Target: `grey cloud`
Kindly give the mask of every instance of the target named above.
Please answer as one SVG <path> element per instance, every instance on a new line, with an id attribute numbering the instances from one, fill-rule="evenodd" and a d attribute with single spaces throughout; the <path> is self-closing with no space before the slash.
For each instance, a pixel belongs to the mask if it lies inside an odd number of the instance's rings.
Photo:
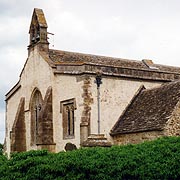
<path id="1" fill-rule="evenodd" d="M 8 88 L 3 88 L 1 89 L 0 90 L 0 111 L 4 110 L 5 108 L 5 95 Z"/>
<path id="2" fill-rule="evenodd" d="M 19 16 L 25 16 L 30 14 L 31 12 L 32 14 L 32 10 L 34 6 L 34 5 L 33 1 L 16 0 L 6 1 L 8 0 L 1 0 L 0 3 L 0 8 L 1 16 L 6 16 L 10 17 L 15 18 Z"/>

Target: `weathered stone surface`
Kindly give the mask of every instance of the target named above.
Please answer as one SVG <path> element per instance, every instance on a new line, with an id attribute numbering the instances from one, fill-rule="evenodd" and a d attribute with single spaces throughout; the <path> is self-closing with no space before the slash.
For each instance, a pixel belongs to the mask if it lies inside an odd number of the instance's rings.
<path id="1" fill-rule="evenodd" d="M 48 39 L 47 34 L 47 23 L 43 12 L 42 9 L 39 9 L 35 8 L 33 12 L 32 18 L 29 31 L 30 36 L 30 40 L 28 48 L 28 54 L 29 54 L 34 51 L 34 47 L 37 46 L 39 50 L 40 51 L 44 51 L 48 52 L 49 48 L 49 43 L 47 39 Z"/>
<path id="2" fill-rule="evenodd" d="M 165 133 L 168 136 L 180 136 L 180 101 L 179 101 L 174 109 L 172 114 L 166 124 L 165 129 L 164 127 Z"/>
<path id="3" fill-rule="evenodd" d="M 38 136 L 38 140 L 37 144 L 42 144 L 46 145 L 50 144 L 54 144 L 53 137 L 53 118 L 52 95 L 52 87 L 49 87 L 47 90 L 45 98 L 42 105 L 42 108 L 39 115 L 39 123 Z"/>
<path id="4" fill-rule="evenodd" d="M 42 145 L 37 145 L 37 150 L 47 150 L 51 152 L 56 152 L 56 145 L 54 144 L 46 144 L 48 145 L 44 144 L 40 144 Z"/>
<path id="5" fill-rule="evenodd" d="M 117 122 L 113 128 L 111 132 L 111 135 L 139 132 L 157 130 L 163 130 L 165 127 L 168 121 L 171 117 L 176 108 L 176 106 L 180 99 L 180 81 L 175 82 L 167 83 L 159 87 L 154 88 L 150 89 L 141 89 L 139 93 L 134 97 L 132 101 L 128 106 Z"/>
<path id="6" fill-rule="evenodd" d="M 21 98 L 16 115 L 13 126 L 11 133 L 11 152 L 19 152 L 26 151 L 26 131 L 25 124 L 24 107 L 25 99 L 23 98 Z"/>
<path id="7" fill-rule="evenodd" d="M 81 118 L 80 131 L 81 141 L 82 143 L 85 139 L 86 140 L 90 133 L 90 129 L 91 115 L 91 105 L 93 102 L 93 100 L 91 90 L 91 78 L 89 76 L 85 76 L 83 83 L 84 81 L 84 83 L 82 87 L 83 91 L 82 97 L 83 99 L 83 109 Z"/>
<path id="8" fill-rule="evenodd" d="M 88 138 L 88 139 L 81 143 L 81 146 L 86 147 L 97 147 L 95 146 L 104 147 L 110 147 L 112 145 L 111 142 L 108 142 L 107 138 L 105 138 L 104 134 L 91 134 Z"/>
<path id="9" fill-rule="evenodd" d="M 56 69 L 55 73 L 67 74 L 95 74 L 100 69 L 103 75 L 113 76 L 128 77 L 142 79 L 156 80 L 169 81 L 177 79 L 180 79 L 180 68 L 176 67 L 166 66 L 154 64 L 149 60 L 138 61 L 119 58 L 115 58 L 102 56 L 93 55 L 78 53 L 64 51 L 56 50 L 50 50 L 49 53 L 50 58 L 54 63 L 56 67 Z M 146 65 L 148 61 L 149 65 Z"/>
<path id="10" fill-rule="evenodd" d="M 149 131 L 145 132 L 134 133 L 124 134 L 120 134 L 118 135 L 113 137 L 113 144 L 118 145 L 135 144 L 140 143 L 146 141 L 154 140 L 160 137 L 165 136 L 166 136 L 164 131 Z"/>

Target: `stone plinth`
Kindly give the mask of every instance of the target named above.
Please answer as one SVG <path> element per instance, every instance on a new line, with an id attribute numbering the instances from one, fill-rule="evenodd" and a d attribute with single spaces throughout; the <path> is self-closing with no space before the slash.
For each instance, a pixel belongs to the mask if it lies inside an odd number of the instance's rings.
<path id="1" fill-rule="evenodd" d="M 108 141 L 106 137 L 105 138 L 104 134 L 91 134 L 86 141 L 85 141 L 80 145 L 83 147 L 97 147 L 95 146 L 104 147 L 111 147 L 111 143 L 109 142 Z"/>

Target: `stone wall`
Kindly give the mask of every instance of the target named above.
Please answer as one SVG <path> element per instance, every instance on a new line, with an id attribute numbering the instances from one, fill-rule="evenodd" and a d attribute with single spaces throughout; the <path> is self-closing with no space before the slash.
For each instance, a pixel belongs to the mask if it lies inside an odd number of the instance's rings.
<path id="1" fill-rule="evenodd" d="M 113 140 L 115 141 L 113 142 L 115 145 L 119 145 L 134 144 L 140 143 L 146 141 L 154 140 L 160 137 L 165 136 L 165 132 L 163 131 L 151 131 L 147 132 L 143 132 L 135 133 L 125 134 L 114 136 Z"/>
<path id="2" fill-rule="evenodd" d="M 82 95 L 84 92 L 82 87 L 84 84 L 84 76 L 58 75 L 60 74 L 56 75 L 55 74 L 55 79 L 53 83 L 53 114 L 54 134 L 54 141 L 56 144 L 56 152 L 63 151 L 66 145 L 66 144 L 70 142 L 78 147 L 80 146 L 80 125 L 81 121 L 82 113 L 84 109 L 84 101 L 82 97 Z M 70 100 L 73 99 L 75 104 L 76 104 L 76 107 L 74 111 L 74 136 L 64 138 L 63 135 L 63 114 L 61 110 L 61 106 L 62 102 Z"/>
<path id="3" fill-rule="evenodd" d="M 174 110 L 173 114 L 172 115 L 168 121 L 166 126 L 165 128 L 165 132 L 167 136 L 180 136 L 180 102 L 177 103 L 179 104 L 177 104 L 175 109 Z"/>
<path id="4" fill-rule="evenodd" d="M 142 85 L 143 85 L 147 88 L 152 88 L 160 85 L 161 83 L 162 82 L 144 81 L 122 78 L 109 77 L 103 76 L 102 79 L 102 83 L 100 87 L 100 101 L 101 99 L 100 106 L 100 133 L 106 135 L 104 136 L 108 138 L 108 141 L 112 141 L 112 139 L 110 135 L 109 136 L 110 131 L 114 125 L 118 120 L 121 114 L 127 106 L 136 93 L 140 87 Z M 97 85 L 94 83 L 95 77 L 91 76 L 91 88 L 92 96 L 94 99 L 93 103 L 91 105 L 91 133 L 93 134 L 97 134 L 98 130 L 98 125 L 97 121 L 98 117 L 97 110 Z"/>
<path id="5" fill-rule="evenodd" d="M 81 138 L 80 136 L 81 140 L 80 139 L 81 143 L 85 140 L 87 140 L 88 136 L 90 135 L 91 127 L 90 128 L 91 124 L 91 104 L 93 103 L 93 99 L 91 89 L 91 83 L 92 85 L 91 78 L 89 76 L 85 76 L 84 79 L 82 88 L 83 90 L 82 99 L 83 97 L 83 108 L 84 106 L 82 113 L 80 126 L 81 128 L 80 132 Z"/>
<path id="6" fill-rule="evenodd" d="M 42 98 L 44 99 L 48 86 L 52 86 L 53 82 L 54 75 L 52 71 L 52 69 L 39 53 L 35 46 L 33 51 L 31 52 L 25 64 L 20 76 L 20 80 L 18 84 L 20 84 L 20 88 L 18 88 L 16 92 L 13 93 L 9 99 L 7 99 L 6 104 L 7 109 L 6 120 L 6 145 L 8 155 L 10 152 L 10 131 L 12 131 L 13 125 L 17 110 L 18 104 L 19 103 L 22 96 L 25 98 L 24 109 L 25 122 L 26 134 L 26 146 L 27 150 L 36 149 L 37 149 L 37 146 L 32 146 L 30 140 L 31 142 L 31 111 L 30 104 L 32 92 L 33 92 L 35 88 L 39 89 L 40 90 L 42 94 Z"/>
<path id="7" fill-rule="evenodd" d="M 39 142 L 36 143 L 40 146 L 43 145 L 49 146 L 47 145 L 54 145 L 53 134 L 53 117 L 52 94 L 52 87 L 49 87 L 47 90 L 44 101 L 43 102 L 40 113 L 39 118 L 39 123 L 38 136 Z"/>
<path id="8" fill-rule="evenodd" d="M 26 140 L 27 150 L 38 149 L 39 147 L 31 145 L 31 107 L 30 109 L 31 94 L 35 88 L 39 89 L 42 95 L 42 99 L 45 99 L 47 88 L 51 86 L 52 88 L 52 105 L 53 113 L 51 114 L 53 118 L 53 137 L 56 144 L 56 148 L 54 151 L 58 152 L 64 149 L 65 146 L 69 141 L 79 147 L 81 143 L 80 138 L 83 142 L 91 134 L 97 134 L 98 129 L 97 120 L 97 86 L 94 82 L 96 76 L 92 74 L 84 75 L 86 74 L 57 74 L 53 72 L 54 69 L 48 64 L 47 59 L 41 56 L 36 48 L 31 52 L 22 72 L 19 83 L 21 86 L 18 90 L 7 102 L 7 132 L 12 131 L 13 120 L 16 113 L 18 104 L 15 102 L 20 101 L 21 96 L 25 97 L 25 104 L 24 108 L 26 127 Z M 159 85 L 163 82 L 157 81 L 151 81 L 119 77 L 109 76 L 102 76 L 102 83 L 100 87 L 100 111 L 101 134 L 104 134 L 108 141 L 113 142 L 113 140 L 109 133 L 121 114 L 142 84 L 147 88 L 151 88 Z M 60 111 L 60 102 L 73 98 L 75 99 L 76 105 L 76 109 L 74 113 L 75 123 L 75 128 L 74 137 L 70 139 L 63 139 L 62 118 L 62 114 Z M 10 137 L 6 134 L 7 146 L 10 147 Z M 10 152 L 10 148 L 9 148 L 8 152 Z"/>
<path id="9" fill-rule="evenodd" d="M 18 109 L 18 108 L 22 94 L 21 93 L 22 88 L 19 88 L 18 91 L 11 96 L 11 98 L 6 101 L 6 132 L 5 136 L 6 140 L 6 152 L 9 154 L 11 150 L 11 134 L 13 127 L 13 126 L 15 119 Z"/>
<path id="10" fill-rule="evenodd" d="M 176 80 L 180 79 L 180 74 L 172 71 L 174 70 L 172 69 L 168 69 L 170 70 L 169 72 L 164 70 L 164 71 L 159 70 L 159 71 L 151 69 L 139 69 L 131 67 L 127 68 L 128 67 L 118 67 L 114 65 L 104 65 L 85 63 L 81 64 L 81 65 L 77 63 L 78 64 L 72 65 L 67 65 L 65 64 L 57 66 L 57 71 L 56 69 L 55 73 L 64 74 L 96 74 L 96 72 L 100 70 L 101 71 L 103 75 L 112 76 L 122 77 L 126 78 L 139 79 L 150 80 L 169 81 Z"/>
<path id="11" fill-rule="evenodd" d="M 16 115 L 16 117 L 15 117 L 13 125 L 12 130 L 10 133 L 11 147 L 11 152 L 19 152 L 26 151 L 26 133 L 25 122 L 24 109 L 24 105 L 25 99 L 24 98 L 20 98 L 22 99 L 20 100 Z"/>

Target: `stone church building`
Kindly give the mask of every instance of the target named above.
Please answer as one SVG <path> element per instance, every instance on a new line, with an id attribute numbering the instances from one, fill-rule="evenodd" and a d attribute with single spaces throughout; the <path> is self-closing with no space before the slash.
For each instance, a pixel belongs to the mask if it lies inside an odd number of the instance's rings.
<path id="1" fill-rule="evenodd" d="M 64 149 L 69 142 L 78 148 L 81 146 L 109 146 L 115 144 L 119 144 L 138 143 L 147 140 L 151 140 L 161 136 L 180 136 L 180 68 L 162 65 L 154 64 L 152 60 L 143 59 L 139 61 L 86 54 L 49 49 L 47 26 L 45 17 L 41 9 L 34 9 L 30 26 L 29 33 L 30 37 L 28 49 L 28 57 L 21 72 L 19 81 L 6 95 L 6 133 L 5 144 L 7 153 L 14 152 L 26 151 L 34 149 L 47 149 L 53 152 L 58 152 Z"/>

